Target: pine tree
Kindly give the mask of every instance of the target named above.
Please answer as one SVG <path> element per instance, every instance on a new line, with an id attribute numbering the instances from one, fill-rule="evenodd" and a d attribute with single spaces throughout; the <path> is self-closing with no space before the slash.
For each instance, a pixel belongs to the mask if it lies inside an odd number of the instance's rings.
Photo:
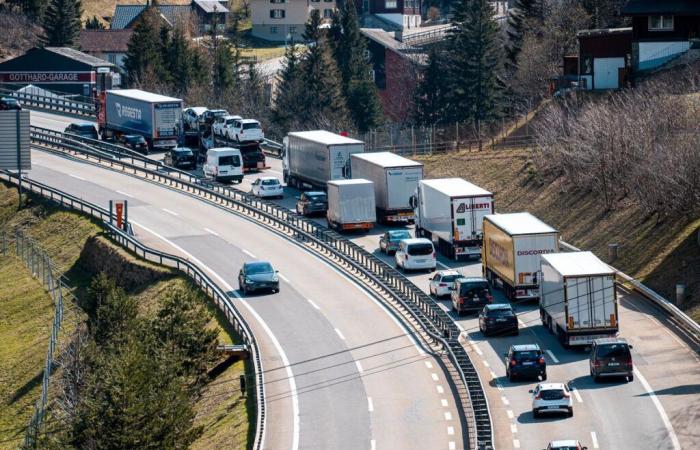
<path id="1" fill-rule="evenodd" d="M 189 46 L 189 41 L 185 36 L 183 28 L 178 25 L 171 31 L 167 40 L 164 46 L 164 60 L 168 68 L 171 82 L 175 91 L 180 94 L 186 93 L 188 87 L 193 81 L 194 76 L 193 57 L 194 52 Z M 167 30 L 164 26 L 163 30 Z"/>
<path id="2" fill-rule="evenodd" d="M 160 33 L 160 20 L 154 8 L 148 8 L 141 16 L 134 28 L 134 31 L 128 43 L 126 56 L 124 62 L 127 84 L 133 84 L 142 80 L 149 74 L 157 76 L 165 72 L 163 65 L 162 54 L 162 37 Z"/>
<path id="3" fill-rule="evenodd" d="M 42 40 L 46 46 L 55 47 L 62 47 L 66 46 L 71 47 L 77 45 L 81 27 L 82 4 L 80 0 L 51 0 L 44 14 L 43 20 L 44 36 Z"/>
<path id="4" fill-rule="evenodd" d="M 432 47 L 429 52 L 427 64 L 422 73 L 420 81 L 415 92 L 415 99 L 414 103 L 415 107 L 414 116 L 417 123 L 424 125 L 430 125 L 438 123 L 445 119 L 446 91 L 447 80 L 443 62 L 441 59 L 441 52 L 437 47 Z"/>
<path id="5" fill-rule="evenodd" d="M 216 52 L 214 56 L 213 79 L 213 86 L 216 92 L 222 92 L 232 88 L 234 85 L 234 67 L 235 63 L 231 47 L 227 42 L 219 42 L 216 48 Z"/>
<path id="6" fill-rule="evenodd" d="M 507 25 L 506 31 L 507 35 L 507 40 L 505 48 L 509 66 L 514 68 L 517 63 L 517 59 L 522 47 L 523 36 L 527 20 L 537 15 L 536 11 L 539 0 L 515 0 L 513 7 L 508 10 Z"/>
<path id="7" fill-rule="evenodd" d="M 96 16 L 91 17 L 93 18 L 87 20 L 85 24 L 85 29 L 92 30 L 98 30 L 105 29 L 104 25 L 100 22 Z"/>
<path id="8" fill-rule="evenodd" d="M 276 124 L 284 131 L 289 130 L 294 113 L 298 107 L 298 97 L 301 93 L 301 80 L 300 63 L 295 42 L 292 40 L 286 48 L 283 66 L 277 78 L 277 92 L 272 113 L 272 120 Z"/>

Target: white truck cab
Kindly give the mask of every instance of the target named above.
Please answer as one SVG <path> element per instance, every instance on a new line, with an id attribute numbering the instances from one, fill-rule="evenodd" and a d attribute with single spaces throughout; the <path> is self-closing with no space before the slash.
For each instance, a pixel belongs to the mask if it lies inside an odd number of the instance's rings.
<path id="1" fill-rule="evenodd" d="M 227 147 L 212 148 L 207 151 L 207 157 L 203 169 L 205 177 L 216 181 L 227 182 L 234 181 L 239 184 L 243 179 L 243 163 L 241 153 L 239 149 Z"/>

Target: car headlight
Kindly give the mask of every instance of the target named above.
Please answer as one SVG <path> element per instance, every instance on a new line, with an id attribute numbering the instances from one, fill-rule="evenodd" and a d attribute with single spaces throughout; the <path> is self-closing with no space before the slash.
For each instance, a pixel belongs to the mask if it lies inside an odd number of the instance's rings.
<path id="1" fill-rule="evenodd" d="M 253 282 L 253 280 L 247 277 L 245 279 L 245 283 L 248 284 L 252 284 Z"/>

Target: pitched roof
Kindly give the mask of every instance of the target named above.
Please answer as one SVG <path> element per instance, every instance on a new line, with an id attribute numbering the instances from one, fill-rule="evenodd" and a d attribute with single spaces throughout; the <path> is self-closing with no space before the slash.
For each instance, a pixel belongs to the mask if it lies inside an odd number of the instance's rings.
<path id="1" fill-rule="evenodd" d="M 115 12 L 111 22 L 111 29 L 124 29 L 129 28 L 146 9 L 147 5 L 121 5 L 117 4 L 115 8 Z M 185 18 L 191 13 L 191 5 L 155 5 L 154 7 L 159 11 L 161 15 L 168 23 L 173 24 L 177 23 L 178 19 Z"/>
<path id="2" fill-rule="evenodd" d="M 201 8 L 205 13 L 227 13 L 230 11 L 217 0 L 194 0 L 194 4 Z"/>
<path id="3" fill-rule="evenodd" d="M 93 52 L 98 53 L 102 52 L 121 53 L 125 53 L 127 50 L 128 43 L 134 30 L 127 29 L 111 30 L 90 30 L 82 29 L 80 36 L 80 47 L 85 52 Z"/>
<path id="4" fill-rule="evenodd" d="M 636 15 L 663 14 L 665 13 L 681 15 L 700 15 L 700 1 L 696 0 L 630 0 L 622 9 L 622 15 Z"/>
<path id="5" fill-rule="evenodd" d="M 54 53 L 74 60 L 94 67 L 114 67 L 114 65 L 104 60 L 87 54 L 69 47 L 44 47 L 44 50 L 49 51 Z"/>

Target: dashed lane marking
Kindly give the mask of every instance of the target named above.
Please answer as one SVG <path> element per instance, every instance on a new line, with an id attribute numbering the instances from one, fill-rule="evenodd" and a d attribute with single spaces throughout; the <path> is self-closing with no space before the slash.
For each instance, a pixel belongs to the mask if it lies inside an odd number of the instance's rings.
<path id="1" fill-rule="evenodd" d="M 218 237 L 219 235 L 218 233 L 208 228 L 204 228 L 204 230 L 208 233 Z"/>
<path id="2" fill-rule="evenodd" d="M 546 351 L 547 355 L 551 358 L 554 363 L 559 363 L 559 361 L 558 359 L 551 350 L 547 349 Z"/>
<path id="3" fill-rule="evenodd" d="M 511 428 L 511 432 L 514 434 L 518 433 L 517 432 L 517 425 L 515 423 L 511 423 L 510 428 Z"/>
<path id="4" fill-rule="evenodd" d="M 289 279 L 287 277 L 280 273 L 278 273 L 279 278 L 280 278 L 287 283 L 290 283 Z"/>
<path id="5" fill-rule="evenodd" d="M 367 397 L 368 403 L 368 410 L 369 412 L 373 412 L 374 411 L 374 407 L 373 402 L 371 397 Z"/>
<path id="6" fill-rule="evenodd" d="M 174 216 L 179 216 L 179 214 L 166 208 L 162 208 L 162 212 L 163 211 Z"/>
<path id="7" fill-rule="evenodd" d="M 70 177 L 83 181 L 87 181 L 86 179 L 76 175 L 70 174 L 69 175 Z"/>
<path id="8" fill-rule="evenodd" d="M 431 377 L 433 380 L 434 381 L 438 381 L 439 379 L 438 375 L 435 373 L 431 373 Z"/>
<path id="9" fill-rule="evenodd" d="M 425 364 L 428 369 L 432 369 L 433 368 L 433 364 L 429 361 L 425 361 Z"/>
<path id="10" fill-rule="evenodd" d="M 314 302 L 310 299 L 307 299 L 307 300 L 312 306 L 313 307 L 318 310 L 320 310 L 320 307 Z"/>
<path id="11" fill-rule="evenodd" d="M 448 407 L 448 403 L 447 399 L 441 399 L 441 405 L 444 407 Z"/>
<path id="12" fill-rule="evenodd" d="M 125 192 L 118 190 L 116 190 L 116 193 L 123 195 L 130 198 L 134 198 L 134 196 Z"/>
<path id="13" fill-rule="evenodd" d="M 507 410 L 506 412 L 509 419 L 513 419 L 514 418 L 514 414 L 512 410 Z"/>
<path id="14" fill-rule="evenodd" d="M 446 421 L 450 421 L 452 420 L 452 416 L 451 412 L 444 412 L 444 417 Z"/>
<path id="15" fill-rule="evenodd" d="M 520 448 L 520 441 L 517 439 L 513 439 L 513 447 L 516 448 Z"/>
<path id="16" fill-rule="evenodd" d="M 576 389 L 572 389 L 572 391 L 578 403 L 583 403 L 583 400 L 578 390 Z"/>
<path id="17" fill-rule="evenodd" d="M 490 368 L 490 365 L 486 360 L 482 360 L 483 365 L 488 368 L 489 366 Z"/>
<path id="18" fill-rule="evenodd" d="M 242 252 L 249 256 L 250 257 L 254 259 L 258 258 L 253 253 L 246 249 L 242 249 Z"/>
<path id="19" fill-rule="evenodd" d="M 444 393 L 444 389 L 441 385 L 437 385 L 439 386 L 436 386 L 437 391 L 439 394 L 443 394 Z"/>
<path id="20" fill-rule="evenodd" d="M 599 445 L 596 433 L 595 431 L 591 431 L 591 440 L 593 447 L 593 448 L 598 449 L 599 447 Z"/>
<path id="21" fill-rule="evenodd" d="M 448 427 L 447 428 L 447 434 L 450 435 L 454 435 L 455 433 L 454 427 L 450 426 Z"/>
<path id="22" fill-rule="evenodd" d="M 501 399 L 503 403 L 505 406 L 509 406 L 510 404 L 509 400 L 504 396 L 501 396 Z"/>
<path id="23" fill-rule="evenodd" d="M 657 397 L 654 391 L 640 371 L 635 366 L 634 373 L 637 378 L 642 384 L 647 393 L 654 404 L 670 437 L 674 450 L 680 450 L 681 448 L 679 441 L 671 423 L 663 407 Z"/>
<path id="24" fill-rule="evenodd" d="M 448 445 L 448 449 L 451 450 L 456 450 L 456 443 L 452 441 L 450 441 Z"/>

